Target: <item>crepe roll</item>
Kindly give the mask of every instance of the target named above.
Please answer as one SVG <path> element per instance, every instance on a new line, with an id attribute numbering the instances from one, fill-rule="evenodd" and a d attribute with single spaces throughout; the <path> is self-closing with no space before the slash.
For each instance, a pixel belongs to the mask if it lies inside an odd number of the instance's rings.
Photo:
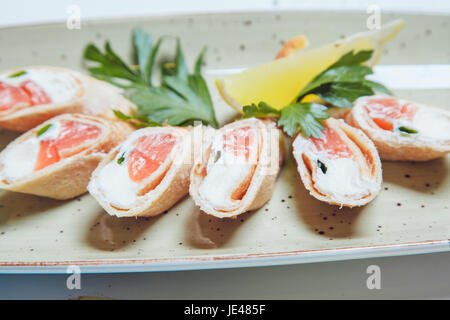
<path id="1" fill-rule="evenodd" d="M 381 162 L 375 146 L 361 130 L 351 127 L 342 120 L 330 118 L 322 122 L 325 127 L 320 138 L 306 138 L 299 132 L 293 141 L 293 155 L 297 163 L 297 168 L 303 183 L 312 196 L 329 204 L 348 207 L 361 206 L 366 204 L 375 198 L 381 188 L 382 179 Z"/>
<path id="2" fill-rule="evenodd" d="M 377 95 L 375 96 L 363 97 L 356 100 L 352 109 L 345 119 L 347 123 L 363 130 L 375 144 L 382 160 L 398 160 L 425 161 L 435 159 L 446 155 L 450 150 L 450 111 L 389 96 Z"/>
<path id="3" fill-rule="evenodd" d="M 241 213 L 260 208 L 271 198 L 275 182 L 283 156 L 280 132 L 272 121 L 264 121 L 254 118 L 249 118 L 231 123 L 216 131 L 205 144 L 203 157 L 195 160 L 191 173 L 190 194 L 198 207 L 206 213 L 221 218 L 235 217 Z"/>
<path id="4" fill-rule="evenodd" d="M 139 129 L 132 134 L 121 144 L 114 149 L 110 153 L 99 165 L 93 174 L 87 190 L 95 198 L 108 214 L 119 217 L 129 217 L 154 216 L 162 213 L 170 208 L 188 193 L 189 187 L 189 173 L 192 165 L 190 135 L 190 129 L 165 126 Z"/>
<path id="5" fill-rule="evenodd" d="M 36 66 L 8 71 L 0 74 L 0 127 L 10 130 L 21 132 L 27 131 L 47 120 L 57 115 L 65 113 L 80 113 L 108 118 L 114 118 L 112 109 L 117 109 L 128 114 L 135 110 L 135 106 L 121 95 L 121 90 L 107 83 L 68 69 L 44 66 Z"/>
<path id="6" fill-rule="evenodd" d="M 96 117 L 78 114 L 65 114 L 53 118 L 20 136 L 8 145 L 0 154 L 0 188 L 7 190 L 58 199 L 68 199 L 85 193 L 91 174 L 100 162 L 112 148 L 122 141 L 133 129 L 124 122 L 110 121 Z"/>

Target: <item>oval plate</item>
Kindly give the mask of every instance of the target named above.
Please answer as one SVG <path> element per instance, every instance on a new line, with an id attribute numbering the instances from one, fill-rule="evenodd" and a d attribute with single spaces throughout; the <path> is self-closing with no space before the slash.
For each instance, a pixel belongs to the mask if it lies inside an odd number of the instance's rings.
<path id="1" fill-rule="evenodd" d="M 262 209 L 244 214 L 233 220 L 220 220 L 200 212 L 188 196 L 167 213 L 155 218 L 139 219 L 119 219 L 108 216 L 90 195 L 84 195 L 72 201 L 58 201 L 10 192 L 0 192 L 0 273 L 64 273 L 69 265 L 80 265 L 83 272 L 128 272 L 199 269 L 275 265 L 445 251 L 449 250 L 450 216 L 448 192 L 450 186 L 448 157 L 425 163 L 383 162 L 384 183 L 382 192 L 373 202 L 363 208 L 341 209 L 323 204 L 307 194 L 297 175 L 292 159 L 289 155 L 279 176 L 273 198 Z M 129 58 L 131 29 L 138 26 L 155 36 L 174 35 L 181 37 L 183 48 L 190 66 L 203 45 L 208 45 L 205 72 L 220 122 L 224 124 L 237 115 L 222 101 L 214 85 L 215 78 L 221 74 L 272 60 L 282 42 L 300 33 L 308 36 L 312 45 L 320 45 L 365 29 L 366 14 L 356 13 L 304 12 L 284 12 L 279 13 L 239 13 L 119 19 L 82 22 L 81 30 L 68 30 L 64 23 L 38 26 L 1 29 L 0 70 L 29 65 L 57 65 L 83 71 L 81 57 L 84 46 L 90 41 L 101 45 L 108 38 L 119 55 Z M 448 65 L 450 61 L 450 42 L 446 41 L 449 31 L 448 16 L 401 15 L 407 24 L 397 37 L 385 47 L 381 65 Z M 396 89 L 397 96 L 450 108 L 450 89 L 438 85 L 434 88 L 428 85 L 425 89 Z M 0 131 L 0 148 L 4 147 L 18 134 Z M 392 14 L 383 14 L 385 22 L 401 16 Z"/>

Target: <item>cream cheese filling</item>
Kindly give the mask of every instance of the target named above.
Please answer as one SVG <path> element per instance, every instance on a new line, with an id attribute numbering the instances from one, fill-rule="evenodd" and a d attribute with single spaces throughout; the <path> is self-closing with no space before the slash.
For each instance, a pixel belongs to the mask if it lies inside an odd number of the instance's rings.
<path id="1" fill-rule="evenodd" d="M 19 179 L 27 176 L 33 173 L 35 168 L 40 146 L 40 141 L 51 139 L 56 139 L 60 133 L 61 125 L 59 121 L 51 122 L 51 126 L 43 133 L 38 137 L 35 135 L 11 147 L 6 153 L 2 160 L 2 175 L 7 181 L 11 183 Z"/>
<path id="2" fill-rule="evenodd" d="M 341 201 L 345 199 L 354 200 L 359 200 L 371 194 L 376 191 L 378 187 L 376 181 L 370 177 L 362 175 L 359 163 L 352 157 L 345 157 L 337 158 L 331 157 L 324 151 L 318 152 L 316 148 L 312 142 L 299 137 L 295 140 L 293 145 L 294 151 L 294 156 L 298 161 L 302 161 L 303 155 L 311 161 L 311 176 L 314 189 L 318 192 L 337 201 Z M 319 161 L 324 165 L 323 170 L 318 162 Z"/>
<path id="3" fill-rule="evenodd" d="M 412 120 L 403 118 L 397 119 L 386 117 L 386 115 L 375 110 L 371 110 L 369 114 L 371 118 L 383 118 L 392 122 L 393 126 L 393 131 L 405 139 L 412 138 L 419 138 L 425 140 L 450 140 L 450 114 L 448 111 L 431 108 L 425 106 L 417 105 L 418 108 Z M 403 127 L 417 131 L 417 133 L 408 134 L 407 132 L 402 131 L 402 127 Z M 409 103 L 407 100 L 398 100 L 399 105 L 403 105 Z"/>
<path id="4" fill-rule="evenodd" d="M 26 80 L 30 80 L 37 84 L 47 95 L 53 103 L 68 101 L 75 98 L 78 90 L 78 86 L 73 76 L 65 72 L 54 72 L 43 69 L 29 69 L 24 71 L 27 73 L 16 77 L 10 78 L 9 75 L 0 75 L 0 81 L 1 81 L 14 86 L 18 86 Z"/>
<path id="5" fill-rule="evenodd" d="M 333 158 L 335 159 L 320 157 L 319 155 L 319 159 L 327 168 L 325 174 L 319 166 L 314 166 L 313 175 L 314 186 L 320 193 L 329 195 L 336 199 L 348 198 L 351 199 L 361 199 L 375 191 L 377 187 L 376 183 L 371 179 L 361 174 L 361 169 L 358 163 L 353 158 Z"/>
<path id="6" fill-rule="evenodd" d="M 418 132 L 421 137 L 434 139 L 441 140 L 450 140 L 450 114 L 447 112 L 423 107 L 418 110 L 413 120 L 412 125 Z"/>
<path id="7" fill-rule="evenodd" d="M 211 147 L 211 153 L 206 166 L 206 175 L 203 179 L 198 189 L 198 193 L 201 198 L 212 206 L 215 210 L 226 211 L 231 211 L 237 209 L 241 203 L 241 199 L 233 199 L 232 195 L 243 183 L 249 176 L 256 165 L 257 165 L 259 137 L 256 130 L 252 128 L 254 135 L 254 144 L 248 146 L 249 154 L 248 160 L 244 155 L 236 155 L 232 152 L 224 150 L 224 143 L 223 134 L 219 133 L 213 140 Z"/>
<path id="8" fill-rule="evenodd" d="M 95 181 L 99 191 L 107 202 L 114 207 L 120 209 L 128 210 L 143 196 L 149 195 L 147 193 L 141 196 L 138 195 L 140 191 L 162 174 L 170 164 L 175 154 L 181 153 L 179 141 L 177 141 L 165 160 L 156 171 L 151 174 L 142 181 L 136 182 L 130 178 L 128 168 L 129 164 L 128 160 L 128 156 L 131 151 L 135 149 L 134 142 L 142 136 L 149 135 L 146 131 L 137 130 L 130 135 L 121 145 L 114 159 L 105 165 L 99 172 Z M 123 156 L 123 162 L 117 161 Z M 175 134 L 172 132 L 166 132 L 169 134 Z"/>

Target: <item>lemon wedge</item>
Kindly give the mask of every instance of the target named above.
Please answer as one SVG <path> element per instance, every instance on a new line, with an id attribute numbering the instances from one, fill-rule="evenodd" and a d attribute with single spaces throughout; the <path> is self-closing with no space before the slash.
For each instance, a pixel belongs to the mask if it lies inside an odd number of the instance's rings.
<path id="1" fill-rule="evenodd" d="M 317 48 L 310 48 L 296 51 L 283 58 L 250 68 L 239 73 L 229 75 L 221 79 L 216 79 L 216 84 L 224 100 L 238 112 L 242 113 L 242 106 L 263 101 L 276 108 L 280 109 L 290 103 L 305 85 L 309 82 L 319 73 L 336 61 L 344 54 L 350 51 L 373 50 L 374 52 L 371 58 L 366 64 L 373 67 L 381 57 L 383 44 L 393 39 L 404 25 L 404 20 L 395 20 L 379 29 L 355 34 L 346 38 L 338 40 L 330 44 Z"/>

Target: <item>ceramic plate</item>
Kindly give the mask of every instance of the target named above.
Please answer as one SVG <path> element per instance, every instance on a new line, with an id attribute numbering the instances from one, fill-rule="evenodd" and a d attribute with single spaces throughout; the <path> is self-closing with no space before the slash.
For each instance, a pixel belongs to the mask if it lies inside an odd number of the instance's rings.
<path id="1" fill-rule="evenodd" d="M 241 215 L 236 219 L 220 220 L 200 212 L 188 196 L 167 213 L 155 218 L 139 219 L 119 219 L 108 216 L 90 195 L 84 195 L 70 201 L 58 201 L 10 192 L 0 192 L 0 272 L 64 272 L 69 265 L 80 265 L 83 272 L 120 272 L 214 268 L 271 265 L 443 251 L 449 250 L 450 202 L 449 157 L 425 163 L 383 162 L 384 188 L 373 202 L 362 208 L 342 209 L 324 204 L 309 196 L 299 179 L 292 158 L 288 156 L 279 176 L 272 199 L 261 209 Z M 221 124 L 228 122 L 237 114 L 221 100 L 213 80 L 221 74 L 272 60 L 284 40 L 301 33 L 307 35 L 314 47 L 365 29 L 367 15 L 358 13 L 296 12 L 214 14 L 94 21 L 82 22 L 81 30 L 67 30 L 65 23 L 28 27 L 0 29 L 0 70 L 27 65 L 56 65 L 84 71 L 81 56 L 84 45 L 91 41 L 101 45 L 108 38 L 118 53 L 129 59 L 131 52 L 130 34 L 133 27 L 139 26 L 154 36 L 167 35 L 180 35 L 188 62 L 192 63 L 203 45 L 209 46 L 205 72 Z M 450 83 L 426 78 L 427 73 L 412 80 L 395 71 L 399 64 L 410 68 L 431 66 L 438 71 L 448 68 L 450 61 L 449 16 L 438 16 L 382 14 L 383 23 L 402 16 L 407 23 L 396 39 L 386 45 L 380 65 L 381 70 L 391 70 L 401 84 L 393 88 L 398 96 L 450 108 Z M 5 147 L 17 134 L 1 130 L 0 148 Z"/>

